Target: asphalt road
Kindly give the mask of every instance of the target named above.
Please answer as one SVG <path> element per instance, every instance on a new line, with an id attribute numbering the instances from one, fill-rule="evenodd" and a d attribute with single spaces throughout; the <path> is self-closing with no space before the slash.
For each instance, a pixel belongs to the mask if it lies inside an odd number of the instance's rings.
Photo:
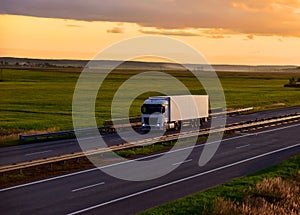
<path id="1" fill-rule="evenodd" d="M 4 214 L 114 214 L 133 214 L 161 204 L 208 188 L 227 181 L 231 179 L 245 175 L 275 164 L 292 156 L 300 153 L 300 123 L 276 127 L 272 127 L 260 131 L 243 133 L 224 139 L 213 158 L 205 166 L 199 167 L 198 161 L 204 145 L 197 145 L 185 161 L 179 163 L 177 159 L 187 148 L 170 153 L 168 161 L 153 168 L 147 166 L 141 171 L 130 168 L 132 162 L 119 163 L 102 167 L 102 170 L 127 170 L 130 176 L 152 172 L 154 174 L 166 165 L 177 166 L 175 170 L 168 174 L 153 180 L 135 182 L 118 179 L 108 175 L 97 169 L 92 169 L 67 175 L 0 190 L 0 211 Z M 157 157 L 145 157 L 144 160 L 152 160 Z"/>
<path id="2" fill-rule="evenodd" d="M 22 145 L 7 147 L 0 147 L 0 165 L 10 164 L 39 159 L 66 154 L 83 151 L 82 150 L 76 139 L 71 139 L 67 140 L 63 140 L 47 142 L 37 143 Z M 300 106 L 292 107 L 275 110 L 264 111 L 250 114 L 239 115 L 228 117 L 227 123 L 232 123 L 253 120 L 258 119 L 267 118 L 295 113 L 300 112 Z M 124 142 L 119 135 L 115 134 L 109 134 L 103 136 L 108 146 L 116 145 Z M 94 149 L 99 148 L 96 144 L 90 144 L 88 147 L 90 149 Z M 93 142 L 93 137 L 90 140 L 91 143 Z"/>

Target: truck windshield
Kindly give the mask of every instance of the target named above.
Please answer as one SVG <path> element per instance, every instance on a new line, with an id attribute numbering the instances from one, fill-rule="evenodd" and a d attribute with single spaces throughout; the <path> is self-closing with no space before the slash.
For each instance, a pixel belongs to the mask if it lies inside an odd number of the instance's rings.
<path id="1" fill-rule="evenodd" d="M 152 104 L 144 104 L 141 108 L 141 112 L 144 114 L 162 113 L 166 112 L 165 111 L 165 107 L 161 106 L 163 105 L 157 104 L 158 105 Z"/>

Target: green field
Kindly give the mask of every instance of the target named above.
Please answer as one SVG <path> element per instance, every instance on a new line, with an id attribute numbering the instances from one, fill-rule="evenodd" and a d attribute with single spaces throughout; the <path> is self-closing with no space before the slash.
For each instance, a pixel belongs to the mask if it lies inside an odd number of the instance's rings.
<path id="1" fill-rule="evenodd" d="M 32 70 L 12 69 L 2 69 L 3 80 L 0 84 L 0 109 L 1 113 L 0 122 L 0 133 L 2 145 L 8 139 L 15 138 L 18 133 L 30 133 L 72 129 L 72 99 L 73 93 L 80 71 L 60 69 L 55 70 L 39 69 Z M 287 71 L 277 72 L 254 72 L 245 73 L 218 72 L 225 94 L 228 108 L 239 108 L 252 106 L 258 109 L 275 108 L 287 106 L 300 105 L 300 88 L 284 88 L 283 85 L 287 83 L 289 78 L 293 77 L 297 77 L 297 73 L 292 73 Z M 135 71 L 121 70 L 116 70 L 108 76 L 103 87 L 101 87 L 96 106 L 96 113 L 98 125 L 102 125 L 103 121 L 110 118 L 110 106 L 115 90 L 127 79 L 136 73 Z M 203 89 L 199 88 L 199 84 L 191 74 L 185 71 L 168 71 L 168 73 L 175 76 L 187 86 L 193 94 L 199 94 L 204 93 Z M 155 93 L 147 93 L 138 97 L 131 106 L 130 115 L 135 116 L 140 114 L 140 107 L 145 98 Z"/>

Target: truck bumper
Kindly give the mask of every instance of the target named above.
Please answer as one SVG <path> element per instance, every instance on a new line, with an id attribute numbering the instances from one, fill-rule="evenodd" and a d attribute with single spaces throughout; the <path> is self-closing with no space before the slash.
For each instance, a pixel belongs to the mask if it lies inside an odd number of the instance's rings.
<path id="1" fill-rule="evenodd" d="M 143 125 L 142 128 L 142 130 L 163 130 L 163 128 L 159 126 L 155 125 Z"/>

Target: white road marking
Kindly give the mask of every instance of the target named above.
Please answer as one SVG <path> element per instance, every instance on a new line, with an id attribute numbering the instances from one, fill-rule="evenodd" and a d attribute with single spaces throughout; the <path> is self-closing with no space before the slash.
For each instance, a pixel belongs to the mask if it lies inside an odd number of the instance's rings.
<path id="1" fill-rule="evenodd" d="M 25 156 L 30 156 L 35 155 L 42 154 L 54 151 L 52 150 L 48 150 L 46 151 L 35 152 L 33 153 L 25 154 Z"/>
<path id="2" fill-rule="evenodd" d="M 104 182 L 100 182 L 100 183 L 95 184 L 83 187 L 72 190 L 72 192 L 75 192 L 87 189 L 101 185 L 102 185 L 106 184 Z"/>
<path id="3" fill-rule="evenodd" d="M 238 149 L 244 148 L 250 146 L 250 144 L 246 144 L 248 145 L 245 145 L 241 146 L 235 148 Z"/>
<path id="4" fill-rule="evenodd" d="M 248 134 L 243 133 L 239 132 L 241 133 L 235 133 L 238 135 L 243 136 L 247 136 Z"/>
<path id="5" fill-rule="evenodd" d="M 69 177 L 94 171 L 101 169 L 124 164 L 135 161 L 144 160 L 142 159 L 147 159 L 163 155 L 168 153 L 172 153 L 187 149 L 194 148 L 198 148 L 203 146 L 206 144 L 200 144 L 195 146 L 191 146 L 179 149 L 151 155 L 144 157 L 131 160 L 123 161 L 115 164 L 111 164 L 98 168 L 94 168 L 81 171 L 64 175 L 54 177 L 36 181 L 23 184 L 10 187 L 6 188 L 0 189 L 0 192 L 2 192 L 15 189 L 33 185 L 42 183 L 67 177 Z M 242 136 L 239 136 L 228 138 L 221 141 L 224 142 L 231 140 L 239 139 L 250 136 L 255 136 L 259 134 L 269 133 L 270 132 L 282 130 L 300 126 L 300 124 L 295 124 L 297 125 L 292 125 L 284 127 L 278 128 L 277 128 L 270 130 L 253 133 L 246 134 Z M 211 142 L 209 143 L 205 143 L 208 144 L 212 144 L 216 142 Z"/>
<path id="6" fill-rule="evenodd" d="M 252 157 L 242 160 L 229 164 L 213 169 L 203 172 L 177 180 L 164 184 L 144 190 L 125 196 L 118 198 L 96 205 L 80 210 L 67 214 L 68 215 L 73 215 L 89 211 L 103 206 L 117 202 L 123 200 L 143 194 L 149 192 L 163 188 L 172 185 L 202 176 L 211 173 L 221 170 L 244 163 L 266 156 L 279 152 L 296 147 L 300 146 L 300 143 L 294 145 L 275 150 L 270 152 L 265 153 Z"/>
<path id="7" fill-rule="evenodd" d="M 79 137 L 78 140 L 86 140 L 93 139 L 97 140 L 97 137 L 93 136 L 91 137 Z"/>
<path id="8" fill-rule="evenodd" d="M 183 161 L 177 163 L 171 164 L 175 166 L 176 165 L 180 165 L 184 163 L 186 163 L 192 161 L 192 159 L 187 160 Z"/>

